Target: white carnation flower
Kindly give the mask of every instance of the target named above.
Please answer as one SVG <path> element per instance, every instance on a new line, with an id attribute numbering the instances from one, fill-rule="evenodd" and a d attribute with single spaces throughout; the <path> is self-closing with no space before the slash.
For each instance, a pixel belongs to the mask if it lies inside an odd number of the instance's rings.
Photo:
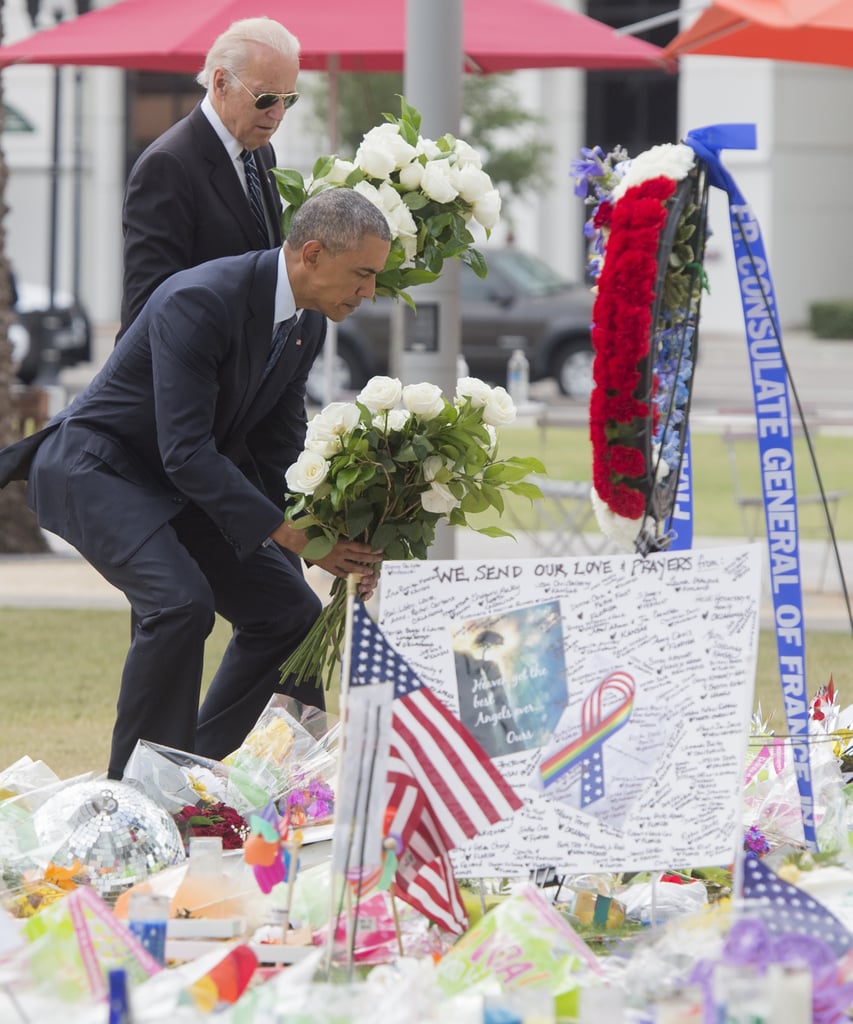
<path id="1" fill-rule="evenodd" d="M 503 387 L 494 387 L 491 391 L 483 410 L 483 423 L 495 426 L 504 426 L 513 422 L 516 417 L 516 407 L 511 397 Z"/>
<path id="2" fill-rule="evenodd" d="M 688 146 L 682 143 L 654 146 L 631 160 L 626 166 L 624 175 L 612 192 L 610 199 L 614 203 L 625 194 L 627 190 L 651 179 L 663 176 L 680 182 L 689 174 L 695 163 L 695 152 Z"/>
<path id="3" fill-rule="evenodd" d="M 611 510 L 601 498 L 595 488 L 591 487 L 591 500 L 599 526 L 604 534 L 612 540 L 622 552 L 634 552 L 636 539 L 644 528 L 643 518 L 632 519 L 618 515 Z M 655 528 L 655 520 L 651 517 L 645 517 L 645 528 L 653 532 Z"/>
<path id="4" fill-rule="evenodd" d="M 286 472 L 285 479 L 289 491 L 293 493 L 312 494 L 325 479 L 329 470 L 329 463 L 318 453 L 304 450 Z"/>
<path id="5" fill-rule="evenodd" d="M 492 189 L 473 203 L 473 216 L 487 231 L 491 231 L 498 222 L 501 208 L 501 198 L 497 189 Z"/>
<path id="6" fill-rule="evenodd" d="M 468 376 L 457 380 L 455 396 L 455 404 L 460 405 L 469 397 L 473 408 L 481 408 L 487 403 L 492 391 L 490 386 L 478 378 Z"/>
<path id="7" fill-rule="evenodd" d="M 442 515 L 446 515 L 460 504 L 459 500 L 452 494 L 447 485 L 433 481 L 428 490 L 421 493 L 420 498 L 421 504 L 425 511 Z"/>
<path id="8" fill-rule="evenodd" d="M 399 403 L 402 392 L 402 385 L 399 379 L 382 376 L 373 376 L 357 396 L 357 401 L 364 405 L 372 412 L 379 412 L 392 409 Z"/>
<path id="9" fill-rule="evenodd" d="M 447 160 L 435 160 L 428 163 L 424 169 L 420 187 L 423 192 L 430 198 L 439 203 L 449 203 L 458 196 L 458 191 L 452 180 L 452 168 Z"/>
<path id="10" fill-rule="evenodd" d="M 433 384 L 424 382 L 418 384 L 404 386 L 402 393 L 402 398 L 405 408 L 422 420 L 427 421 L 434 419 L 441 414 L 444 408 L 444 401 L 440 387 Z"/>

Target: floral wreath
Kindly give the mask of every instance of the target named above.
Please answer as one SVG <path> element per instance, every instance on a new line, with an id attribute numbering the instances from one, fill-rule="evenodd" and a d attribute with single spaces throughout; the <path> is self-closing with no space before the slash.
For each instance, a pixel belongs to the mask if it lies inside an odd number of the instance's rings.
<path id="1" fill-rule="evenodd" d="M 572 162 L 576 193 L 594 208 L 584 230 L 590 241 L 589 271 L 596 284 L 592 331 L 594 353 L 593 390 L 590 401 L 590 433 L 593 457 L 593 503 L 601 529 L 623 548 L 645 551 L 664 549 L 671 541 L 663 525 L 672 511 L 684 447 L 696 346 L 700 295 L 706 280 L 701 263 L 704 254 L 707 193 L 705 169 L 687 144 L 656 146 L 630 161 L 620 147 L 606 155 L 600 148 L 582 149 L 582 158 Z"/>

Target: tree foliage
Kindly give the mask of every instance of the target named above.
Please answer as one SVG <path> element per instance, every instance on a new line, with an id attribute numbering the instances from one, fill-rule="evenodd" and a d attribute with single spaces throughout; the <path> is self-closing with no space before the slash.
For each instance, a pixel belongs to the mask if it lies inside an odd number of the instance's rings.
<path id="1" fill-rule="evenodd" d="M 479 151 L 483 159 L 483 168 L 504 197 L 504 216 L 509 216 L 509 199 L 544 188 L 549 184 L 548 165 L 552 147 L 543 134 L 544 119 L 523 107 L 508 75 L 468 76 L 463 81 L 463 116 L 460 135 Z M 399 96 L 403 91 L 403 76 L 398 73 L 342 73 L 338 78 L 337 119 L 337 147 L 340 156 L 351 159 L 367 130 L 383 122 L 385 114 L 399 109 Z M 311 90 L 315 116 L 325 125 L 328 120 L 329 88 L 325 77 Z"/>

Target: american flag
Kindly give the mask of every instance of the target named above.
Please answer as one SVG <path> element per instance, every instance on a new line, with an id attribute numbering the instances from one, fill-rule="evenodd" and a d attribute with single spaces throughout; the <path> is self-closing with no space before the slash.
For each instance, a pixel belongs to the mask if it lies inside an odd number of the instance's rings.
<path id="1" fill-rule="evenodd" d="M 403 849 L 395 879 L 395 893 L 441 927 L 459 935 L 467 926 L 467 917 L 453 873 L 449 850 L 518 810 L 523 804 L 470 733 L 413 671 L 404 659 L 391 647 L 360 601 L 354 603 L 350 686 L 394 682 L 392 733 L 388 772 L 388 807 L 396 809 L 389 831 L 401 837 Z"/>
<path id="2" fill-rule="evenodd" d="M 843 956 L 853 948 L 853 936 L 844 924 L 825 906 L 803 890 L 782 879 L 773 871 L 754 853 L 748 851 L 745 855 L 743 893 L 745 900 L 762 902 L 748 904 L 747 910 L 750 915 L 761 918 L 771 935 L 780 936 L 790 933 L 805 934 L 830 946 L 837 957 Z"/>

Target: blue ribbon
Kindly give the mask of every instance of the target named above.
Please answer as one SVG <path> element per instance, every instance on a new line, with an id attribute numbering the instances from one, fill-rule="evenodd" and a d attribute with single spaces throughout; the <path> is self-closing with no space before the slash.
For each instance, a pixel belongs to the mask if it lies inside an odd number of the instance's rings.
<path id="1" fill-rule="evenodd" d="M 685 431 L 675 500 L 672 511 L 665 525 L 665 535 L 672 538 L 668 546 L 670 550 L 686 550 L 692 547 L 693 539 L 693 493 L 692 462 L 689 425 Z"/>
<path id="2" fill-rule="evenodd" d="M 814 800 L 808 741 L 809 719 L 805 669 L 805 642 L 799 550 L 799 534 L 793 444 L 787 374 L 781 348 L 774 290 L 759 224 L 728 171 L 722 165 L 719 154 L 722 149 L 752 149 L 756 148 L 755 124 L 722 124 L 690 131 L 685 141 L 708 166 L 710 184 L 727 192 L 736 266 L 739 280 L 752 381 L 767 535 L 778 662 L 788 730 L 790 734 L 806 844 L 815 852 L 818 848 L 814 817 Z"/>

